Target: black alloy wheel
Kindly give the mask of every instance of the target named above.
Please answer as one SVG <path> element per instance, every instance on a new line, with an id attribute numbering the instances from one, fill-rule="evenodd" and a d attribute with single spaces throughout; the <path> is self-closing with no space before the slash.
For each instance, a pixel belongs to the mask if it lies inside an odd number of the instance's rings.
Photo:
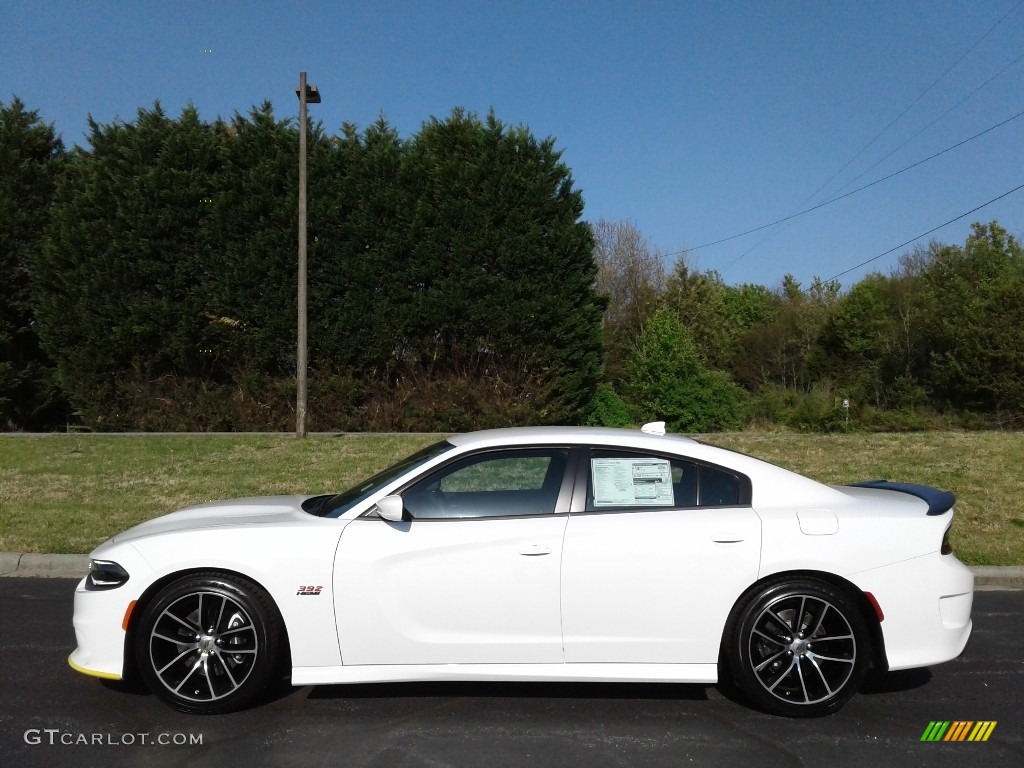
<path id="1" fill-rule="evenodd" d="M 264 689 L 277 668 L 281 653 L 281 620 L 276 607 L 264 590 L 245 579 L 224 574 L 201 573 L 184 577 L 166 586 L 145 606 L 135 636 L 135 651 L 141 676 L 154 694 L 180 711 L 201 714 L 224 713 L 242 708 Z"/>
<path id="2" fill-rule="evenodd" d="M 870 659 L 868 634 L 864 617 L 856 604 L 842 591 L 822 580 L 808 579 L 783 579 L 765 584 L 741 598 L 726 629 L 726 660 L 738 686 L 756 705 L 769 713 L 791 717 L 813 717 L 837 712 L 861 686 Z"/>

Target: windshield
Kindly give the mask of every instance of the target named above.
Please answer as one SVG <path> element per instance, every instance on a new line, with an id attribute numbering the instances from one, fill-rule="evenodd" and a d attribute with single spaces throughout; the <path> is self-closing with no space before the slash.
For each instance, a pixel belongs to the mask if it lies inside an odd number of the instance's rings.
<path id="1" fill-rule="evenodd" d="M 331 497 L 327 497 L 316 513 L 318 516 L 335 518 L 340 516 L 387 484 L 408 472 L 453 448 L 452 444 L 445 440 L 426 447 L 376 474 L 344 492 Z"/>

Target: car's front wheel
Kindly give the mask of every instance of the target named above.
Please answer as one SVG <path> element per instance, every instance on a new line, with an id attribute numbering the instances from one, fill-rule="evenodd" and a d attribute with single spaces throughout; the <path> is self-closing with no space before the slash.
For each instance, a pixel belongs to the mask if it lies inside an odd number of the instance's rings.
<path id="1" fill-rule="evenodd" d="M 738 604 L 727 629 L 726 660 L 738 686 L 755 704 L 770 713 L 792 717 L 813 717 L 832 713 L 841 708 L 858 689 L 865 675 L 869 659 L 868 636 L 865 621 L 859 609 L 845 593 L 819 579 L 782 579 L 767 583 L 744 596 Z"/>
<path id="2" fill-rule="evenodd" d="M 145 606 L 136 631 L 135 650 L 141 676 L 155 695 L 181 711 L 202 714 L 220 713 L 240 709 L 263 689 L 278 666 L 281 644 L 281 622 L 276 607 L 263 589 L 243 578 L 225 574 L 200 573 L 184 577 L 167 585 Z"/>

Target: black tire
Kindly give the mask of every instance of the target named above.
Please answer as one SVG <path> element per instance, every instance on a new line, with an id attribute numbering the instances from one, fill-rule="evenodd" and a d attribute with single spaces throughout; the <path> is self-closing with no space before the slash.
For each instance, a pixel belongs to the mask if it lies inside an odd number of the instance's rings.
<path id="1" fill-rule="evenodd" d="M 762 585 L 746 594 L 737 604 L 726 628 L 726 660 L 737 686 L 756 706 L 769 713 L 790 717 L 816 717 L 837 712 L 861 686 L 870 659 L 869 638 L 864 618 L 858 607 L 846 593 L 823 581 L 812 578 L 781 578 Z"/>
<path id="2" fill-rule="evenodd" d="M 135 636 L 135 653 L 140 676 L 155 695 L 180 711 L 198 714 L 224 713 L 242 708 L 263 690 L 278 667 L 281 656 L 281 619 L 275 605 L 264 590 L 244 578 L 218 573 L 198 573 L 176 580 L 165 587 L 144 607 Z"/>

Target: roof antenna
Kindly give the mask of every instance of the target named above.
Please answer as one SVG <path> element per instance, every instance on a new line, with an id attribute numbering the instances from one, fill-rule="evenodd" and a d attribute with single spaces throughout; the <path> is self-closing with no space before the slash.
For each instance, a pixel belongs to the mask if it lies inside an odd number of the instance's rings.
<path id="1" fill-rule="evenodd" d="M 641 432 L 654 435 L 663 436 L 666 434 L 666 421 L 657 421 L 645 424 L 641 429 Z"/>

